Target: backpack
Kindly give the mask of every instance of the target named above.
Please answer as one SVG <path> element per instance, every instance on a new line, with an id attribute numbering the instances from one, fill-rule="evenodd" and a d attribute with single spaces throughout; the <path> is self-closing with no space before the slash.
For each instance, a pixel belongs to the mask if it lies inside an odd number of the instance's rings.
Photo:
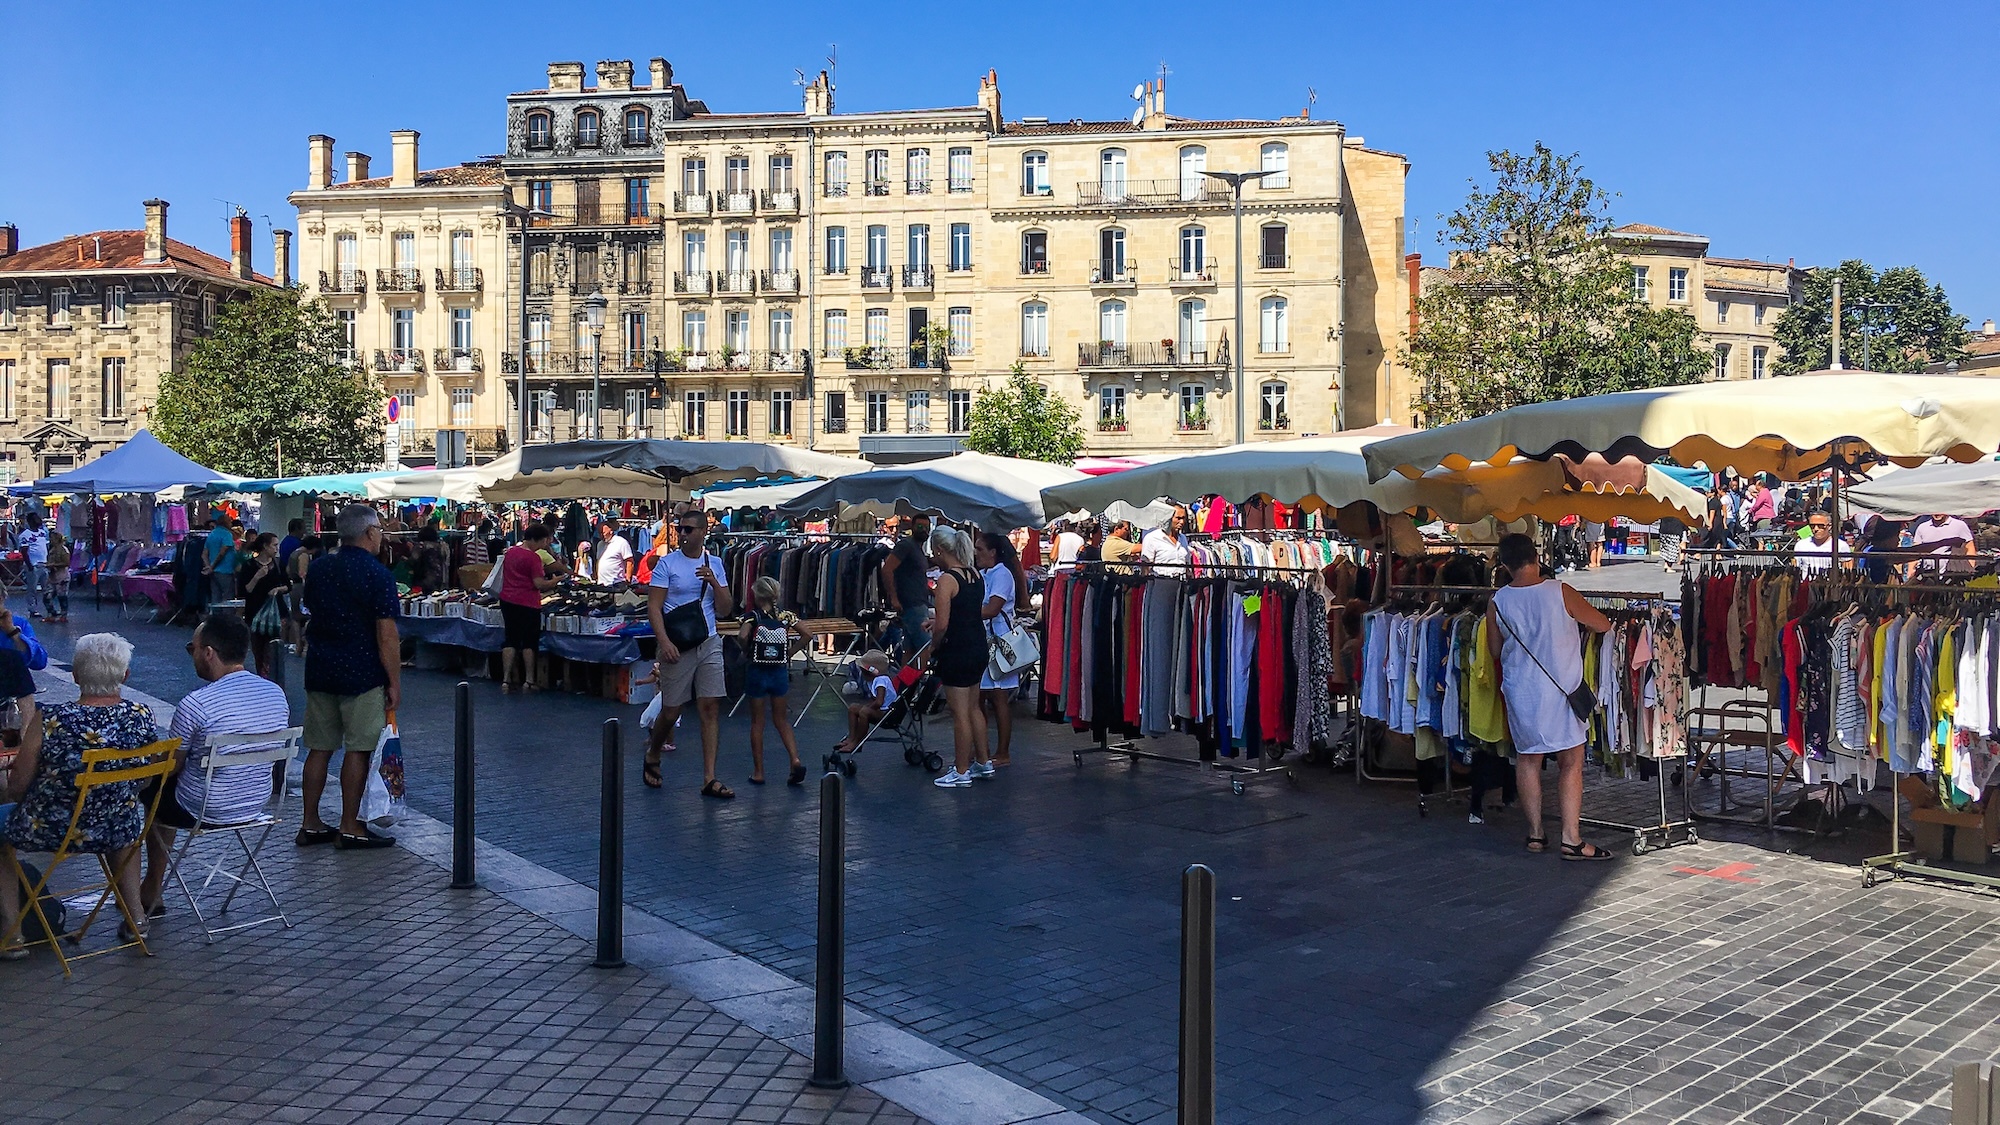
<path id="1" fill-rule="evenodd" d="M 783 621 L 760 612 L 756 614 L 751 649 L 753 664 L 763 667 L 784 667 L 788 663 L 790 635 L 789 628 Z"/>

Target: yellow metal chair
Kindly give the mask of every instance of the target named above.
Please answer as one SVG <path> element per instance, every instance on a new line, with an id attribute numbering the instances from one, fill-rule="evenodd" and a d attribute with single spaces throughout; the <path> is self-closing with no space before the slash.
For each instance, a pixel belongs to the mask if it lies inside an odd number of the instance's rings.
<path id="1" fill-rule="evenodd" d="M 124 865 L 114 871 L 111 855 L 96 854 L 106 881 L 52 892 L 63 899 L 98 891 L 98 900 L 80 925 L 66 937 L 72 946 L 80 946 L 106 901 L 115 900 L 131 939 L 94 952 L 65 955 L 52 924 L 39 905 L 58 868 L 81 840 L 77 827 L 92 791 L 102 785 L 164 779 L 172 770 L 181 739 L 162 739 L 134 749 L 101 748 L 84 751 L 83 768 L 74 781 L 79 794 L 63 840 L 37 882 L 30 883 L 16 856 L 8 855 L 17 881 L 25 890 L 27 900 L 19 922 L 0 938 L 2 948 L 22 933 L 30 916 L 37 920 L 44 936 L 26 945 L 48 944 L 55 952 L 67 977 L 72 974 L 71 962 L 132 947 L 151 957 L 143 932 L 144 912 L 140 903 L 127 902 L 117 882 Z M 142 832 L 125 862 L 139 864 L 146 832 L 151 829 L 161 794 L 157 788 L 146 808 Z"/>

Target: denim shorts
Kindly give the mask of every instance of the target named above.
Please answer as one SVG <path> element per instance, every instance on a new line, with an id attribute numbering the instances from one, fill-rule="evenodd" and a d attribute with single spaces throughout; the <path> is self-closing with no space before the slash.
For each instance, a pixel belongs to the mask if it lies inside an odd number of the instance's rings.
<path id="1" fill-rule="evenodd" d="M 753 665 L 747 671 L 745 695 L 749 698 L 782 698 L 788 694 L 789 682 L 788 669 L 781 667 L 765 667 Z"/>

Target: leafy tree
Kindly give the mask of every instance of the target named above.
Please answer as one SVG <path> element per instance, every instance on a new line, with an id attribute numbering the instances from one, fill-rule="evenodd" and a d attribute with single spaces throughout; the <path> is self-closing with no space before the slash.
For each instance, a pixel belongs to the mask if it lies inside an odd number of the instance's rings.
<path id="1" fill-rule="evenodd" d="M 1538 142 L 1532 153 L 1488 152 L 1494 183 L 1490 189 L 1475 183 L 1464 205 L 1446 220 L 1446 238 L 1454 247 L 1446 280 L 1419 298 L 1419 330 L 1411 341 L 1411 368 L 1421 383 L 1419 402 L 1433 425 L 1457 421 L 1526 403 L 1611 391 L 1697 382 L 1712 370 L 1712 356 L 1703 350 L 1694 317 L 1679 309 L 1654 309 L 1631 297 L 1631 268 L 1611 243 L 1607 195 L 1582 173 L 1577 155 L 1560 155 Z"/>
<path id="2" fill-rule="evenodd" d="M 1865 261 L 1848 259 L 1836 269 L 1815 269 L 1806 276 L 1801 293 L 1777 320 L 1773 335 L 1784 351 L 1772 368 L 1781 375 L 1828 368 L 1831 360 L 1832 281 L 1837 273 L 1842 282 L 1842 366 L 1859 370 L 1865 361 L 1877 372 L 1918 372 L 1928 364 L 1943 364 L 1961 358 L 1967 337 L 1966 319 L 1954 312 L 1941 286 L 1930 283 L 1916 267 L 1892 267 L 1877 274 Z"/>
<path id="3" fill-rule="evenodd" d="M 381 463 L 384 392 L 369 372 L 342 364 L 336 357 L 345 345 L 340 325 L 321 303 L 303 301 L 296 290 L 262 290 L 245 300 L 222 304 L 214 332 L 195 346 L 178 370 L 163 374 L 159 397 L 151 415 L 151 429 L 163 443 L 198 462 L 229 474 L 263 477 L 278 475 L 281 448 L 284 472 L 290 475 L 361 470 Z"/>
<path id="4" fill-rule="evenodd" d="M 1023 363 L 1016 361 L 1004 388 L 980 390 L 970 412 L 965 447 L 975 452 L 1068 465 L 1075 460 L 1085 441 L 1078 409 L 1025 372 Z"/>

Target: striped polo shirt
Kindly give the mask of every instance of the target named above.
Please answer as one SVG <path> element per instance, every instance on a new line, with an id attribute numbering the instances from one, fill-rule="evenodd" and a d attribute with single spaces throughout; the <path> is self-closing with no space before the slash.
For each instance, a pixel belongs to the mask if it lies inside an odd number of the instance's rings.
<path id="1" fill-rule="evenodd" d="M 283 731 L 290 725 L 289 704 L 281 686 L 245 670 L 237 670 L 187 695 L 179 705 L 168 736 L 183 738 L 183 752 L 190 763 L 205 755 L 210 735 L 244 735 Z M 216 769 L 213 793 L 208 792 L 206 771 L 190 765 L 183 768 L 177 784 L 178 800 L 191 816 L 201 816 L 210 824 L 230 824 L 250 819 L 260 813 L 272 792 L 271 767 L 264 764 Z M 220 756 L 268 749 L 278 744 L 276 739 L 269 743 L 226 748 Z M 209 804 L 203 816 L 204 796 Z"/>

